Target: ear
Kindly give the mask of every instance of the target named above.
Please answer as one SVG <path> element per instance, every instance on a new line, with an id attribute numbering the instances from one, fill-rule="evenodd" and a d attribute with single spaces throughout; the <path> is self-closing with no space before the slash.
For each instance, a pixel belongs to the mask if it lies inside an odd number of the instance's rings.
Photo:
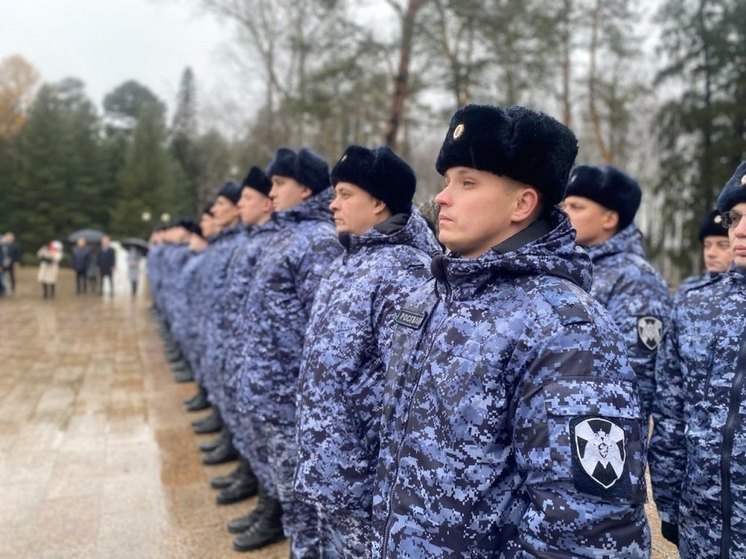
<path id="1" fill-rule="evenodd" d="M 618 212 L 608 209 L 604 213 L 602 219 L 602 228 L 606 231 L 616 231 L 619 224 L 619 216 Z"/>
<path id="2" fill-rule="evenodd" d="M 538 207 L 540 202 L 540 197 L 538 191 L 531 187 L 521 187 L 517 193 L 514 202 L 514 207 L 511 216 L 511 221 L 515 223 L 520 223 L 530 218 Z"/>
<path id="3" fill-rule="evenodd" d="M 379 217 L 386 212 L 390 213 L 387 206 L 384 202 L 377 198 L 373 198 L 374 202 L 373 208 L 373 212 L 376 217 Z"/>
<path id="4" fill-rule="evenodd" d="M 302 199 L 302 200 L 306 200 L 312 196 L 313 194 L 312 190 L 308 187 L 307 186 L 303 186 L 303 190 L 301 195 Z"/>
<path id="5" fill-rule="evenodd" d="M 272 199 L 268 197 L 263 197 L 262 204 L 262 209 L 263 213 L 273 213 L 273 206 Z"/>

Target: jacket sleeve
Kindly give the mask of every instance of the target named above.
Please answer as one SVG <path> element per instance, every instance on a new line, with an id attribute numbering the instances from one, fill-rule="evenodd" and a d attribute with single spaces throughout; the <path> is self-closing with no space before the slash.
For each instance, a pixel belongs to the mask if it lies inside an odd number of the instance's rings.
<path id="1" fill-rule="evenodd" d="M 654 498 L 662 521 L 672 524 L 678 524 L 678 503 L 686 467 L 684 403 L 684 376 L 682 372 L 678 341 L 678 326 L 675 318 L 667 330 L 658 356 L 656 370 L 657 388 L 653 411 L 654 427 L 649 454 L 650 468 Z"/>
<path id="2" fill-rule="evenodd" d="M 607 309 L 617 325 L 624 339 L 630 363 L 637 377 L 644 414 L 648 418 L 652 410 L 652 405 L 655 394 L 655 363 L 659 344 L 670 313 L 671 305 L 670 297 L 665 286 L 659 282 L 654 275 L 642 274 L 638 276 L 621 278 L 614 287 L 612 295 L 607 305 Z M 646 321 L 652 330 L 648 336 L 639 329 L 646 327 Z M 660 328 L 656 328 L 656 320 L 659 321 Z"/>
<path id="3" fill-rule="evenodd" d="M 296 291 L 308 317 L 310 317 L 315 296 L 320 282 L 329 266 L 342 251 L 342 247 L 336 238 L 332 236 L 327 236 L 310 243 L 302 255 L 294 272 L 294 280 Z"/>
<path id="4" fill-rule="evenodd" d="M 527 493 L 526 508 L 517 520 L 514 534 L 507 545 L 505 556 L 511 558 L 547 557 L 648 557 L 650 538 L 643 506 L 646 496 L 644 476 L 645 466 L 645 426 L 642 420 L 635 379 L 625 361 L 621 341 L 614 335 L 594 336 L 589 324 L 573 324 L 557 334 L 551 335 L 517 366 L 521 376 L 517 383 L 518 389 L 514 395 L 513 440 L 517 470 Z"/>

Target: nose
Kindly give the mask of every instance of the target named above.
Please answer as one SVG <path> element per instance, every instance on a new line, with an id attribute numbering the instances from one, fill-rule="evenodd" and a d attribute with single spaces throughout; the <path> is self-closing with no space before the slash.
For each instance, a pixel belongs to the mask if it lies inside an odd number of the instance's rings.
<path id="1" fill-rule="evenodd" d="M 446 186 L 435 196 L 434 201 L 437 205 L 441 206 L 446 206 L 450 204 L 450 197 L 449 188 L 450 187 Z"/>

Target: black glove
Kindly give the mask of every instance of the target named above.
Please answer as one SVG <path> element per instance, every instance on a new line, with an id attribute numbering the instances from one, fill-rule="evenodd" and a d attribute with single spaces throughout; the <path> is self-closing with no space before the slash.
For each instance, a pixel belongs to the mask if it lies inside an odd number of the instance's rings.
<path id="1" fill-rule="evenodd" d="M 678 547 L 679 543 L 679 532 L 678 525 L 661 521 L 661 531 L 664 538 Z"/>

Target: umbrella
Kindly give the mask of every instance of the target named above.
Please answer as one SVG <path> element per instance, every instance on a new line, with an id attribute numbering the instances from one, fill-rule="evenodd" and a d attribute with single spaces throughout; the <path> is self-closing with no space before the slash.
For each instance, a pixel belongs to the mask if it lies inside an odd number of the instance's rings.
<path id="1" fill-rule="evenodd" d="M 81 229 L 74 232 L 68 236 L 67 240 L 74 243 L 80 238 L 84 239 L 88 242 L 94 243 L 98 243 L 102 240 L 100 239 L 105 235 L 102 231 L 94 229 Z"/>
<path id="2" fill-rule="evenodd" d="M 144 254 L 148 254 L 148 242 L 142 239 L 138 238 L 127 238 L 120 241 L 120 243 L 125 249 L 134 248 L 138 250 Z"/>

